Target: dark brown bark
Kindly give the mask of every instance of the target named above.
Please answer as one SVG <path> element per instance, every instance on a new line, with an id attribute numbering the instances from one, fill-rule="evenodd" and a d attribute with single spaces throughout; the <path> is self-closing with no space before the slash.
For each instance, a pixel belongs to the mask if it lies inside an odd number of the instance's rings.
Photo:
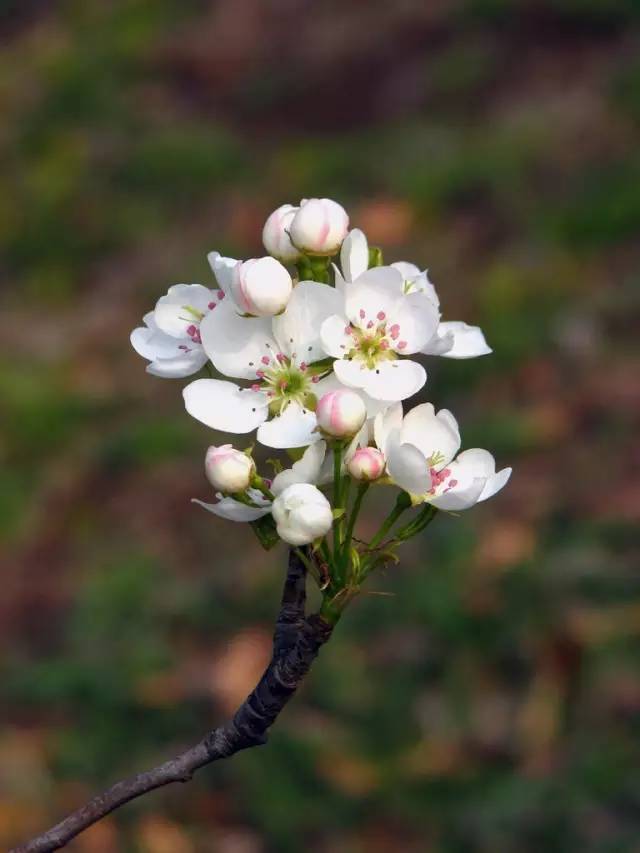
<path id="1" fill-rule="evenodd" d="M 272 659 L 257 685 L 240 707 L 232 719 L 209 733 L 197 744 L 176 757 L 152 769 L 116 783 L 43 834 L 14 849 L 11 853 L 43 853 L 60 849 L 81 832 L 127 802 L 165 785 L 188 781 L 198 769 L 217 760 L 228 757 L 241 750 L 266 743 L 268 730 L 296 690 L 315 659 L 321 646 L 329 639 L 333 628 L 317 614 L 305 616 L 305 569 L 301 560 L 291 550 L 279 615 L 276 622 Z"/>

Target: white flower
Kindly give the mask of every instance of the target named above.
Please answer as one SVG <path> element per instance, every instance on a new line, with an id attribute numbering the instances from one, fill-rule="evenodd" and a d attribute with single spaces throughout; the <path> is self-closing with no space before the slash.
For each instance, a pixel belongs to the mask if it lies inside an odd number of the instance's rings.
<path id="1" fill-rule="evenodd" d="M 492 352 L 486 341 L 480 328 L 460 321 L 445 321 L 440 322 L 432 337 L 419 351 L 424 354 L 456 359 L 466 359 L 481 356 Z M 368 243 L 363 231 L 354 228 L 343 243 L 340 256 L 341 260 L 342 274 L 336 269 L 336 286 L 343 291 L 346 283 L 355 281 L 367 269 L 369 257 Z M 428 277 L 427 270 L 422 271 L 412 263 L 402 261 L 392 263 L 391 267 L 395 269 L 402 275 L 404 292 L 408 294 L 415 293 L 422 293 L 430 299 L 437 309 L 441 304 L 435 287 Z"/>
<path id="2" fill-rule="evenodd" d="M 327 533 L 332 528 L 333 518 L 331 507 L 329 502 L 322 492 L 313 485 L 305 483 L 297 483 L 289 486 L 273 501 L 272 512 L 279 536 L 287 543 L 296 546 L 308 544 Z"/>
<path id="3" fill-rule="evenodd" d="M 226 299 L 206 318 L 200 329 L 205 351 L 218 371 L 232 378 L 252 381 L 252 388 L 243 389 L 234 383 L 215 379 L 198 379 L 184 389 L 185 404 L 190 414 L 213 429 L 242 434 L 258 429 L 257 441 L 275 448 L 303 447 L 320 438 L 315 430 L 316 418 L 310 407 L 317 397 L 340 384 L 330 374 L 330 366 L 315 364 L 326 357 L 320 341 L 319 331 L 323 320 L 340 308 L 341 298 L 334 288 L 315 282 L 301 282 L 295 288 L 284 313 L 274 318 L 259 317 L 251 318 L 241 317 Z"/>
<path id="4" fill-rule="evenodd" d="M 303 200 L 299 209 L 291 221 L 289 231 L 291 242 L 301 251 L 310 255 L 330 256 L 336 253 L 340 247 L 347 234 L 349 222 L 348 215 L 342 206 L 333 200 L 324 198 L 320 199 L 313 198 Z"/>
<path id="5" fill-rule="evenodd" d="M 440 323 L 435 335 L 420 351 L 425 354 L 436 355 L 454 359 L 467 359 L 489 354 L 493 351 L 488 345 L 482 331 L 479 327 L 469 325 L 461 321 L 446 321 Z"/>
<path id="6" fill-rule="evenodd" d="M 217 502 L 213 504 L 207 503 L 197 499 L 192 499 L 192 503 L 197 504 L 213 514 L 230 521 L 246 523 L 255 521 L 271 512 L 271 501 L 264 496 L 259 490 L 250 488 L 246 491 L 245 496 L 246 503 L 230 496 L 226 496 L 219 492 L 216 494 Z"/>
<path id="7" fill-rule="evenodd" d="M 358 480 L 371 481 L 375 480 L 382 476 L 385 468 L 385 459 L 383 453 L 375 447 L 364 446 L 357 449 L 350 457 L 346 466 L 348 471 L 354 479 Z"/>
<path id="8" fill-rule="evenodd" d="M 388 474 L 396 484 L 411 494 L 415 503 L 428 502 L 443 510 L 462 510 L 488 498 L 503 488 L 511 475 L 511 468 L 506 468 L 496 473 L 494 458 L 487 450 L 471 449 L 456 455 L 460 446 L 460 436 L 457 423 L 450 411 L 443 409 L 436 413 L 432 404 L 426 403 L 413 408 L 403 419 L 401 405 L 395 406 L 377 416 L 375 424 L 376 443 L 386 457 Z"/>
<path id="9" fill-rule="evenodd" d="M 205 473 L 212 486 L 221 492 L 230 494 L 243 492 L 249 487 L 252 476 L 255 471 L 255 462 L 244 453 L 236 449 L 229 443 L 218 447 L 212 446 L 208 448 L 205 458 Z"/>
<path id="10" fill-rule="evenodd" d="M 149 361 L 146 372 L 166 378 L 183 378 L 200 370 L 207 361 L 207 356 L 201 344 L 200 325 L 203 318 L 217 307 L 224 292 L 210 290 L 198 284 L 177 284 L 168 289 L 167 294 L 159 299 L 154 310 L 143 317 L 145 326 L 135 329 L 130 336 L 131 343 L 138 354 Z"/>
<path id="11" fill-rule="evenodd" d="M 328 435 L 337 438 L 348 438 L 354 436 L 361 428 L 367 418 L 367 410 L 365 404 L 359 394 L 347 388 L 343 388 L 328 392 L 319 399 L 316 410 L 316 416 L 319 428 Z"/>
<path id="12" fill-rule="evenodd" d="M 273 211 L 266 221 L 262 233 L 263 244 L 268 253 L 282 262 L 294 262 L 300 257 L 301 253 L 292 243 L 289 236 L 291 223 L 299 208 L 289 204 L 285 204 Z"/>
<path id="13" fill-rule="evenodd" d="M 347 386 L 362 389 L 371 397 L 378 400 L 395 401 L 407 398 L 418 391 L 426 382 L 426 373 L 421 364 L 401 357 L 419 352 L 434 335 L 439 321 L 438 309 L 428 297 L 421 293 L 405 294 L 401 272 L 391 267 L 383 266 L 364 271 L 352 282 L 344 285 L 341 291 L 344 299 L 342 312 L 329 317 L 322 325 L 321 336 L 325 352 L 335 358 L 333 368 L 338 379 Z"/>

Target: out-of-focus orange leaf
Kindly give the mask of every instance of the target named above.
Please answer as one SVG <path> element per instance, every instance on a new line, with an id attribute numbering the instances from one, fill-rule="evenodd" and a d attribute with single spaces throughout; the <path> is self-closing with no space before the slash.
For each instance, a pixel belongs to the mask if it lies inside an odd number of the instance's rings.
<path id="1" fill-rule="evenodd" d="M 218 656 L 211 667 L 210 684 L 212 691 L 227 712 L 232 712 L 254 687 L 270 659 L 272 642 L 270 633 L 260 628 L 252 628 L 235 635 L 227 645 L 221 648 Z"/>

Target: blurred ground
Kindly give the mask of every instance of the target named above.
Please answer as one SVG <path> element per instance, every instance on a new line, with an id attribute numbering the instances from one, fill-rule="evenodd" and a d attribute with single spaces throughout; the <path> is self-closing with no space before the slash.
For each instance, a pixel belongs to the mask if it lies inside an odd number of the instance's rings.
<path id="1" fill-rule="evenodd" d="M 262 554 L 247 531 L 226 526 L 190 506 L 189 497 L 207 495 L 200 462 L 212 434 L 183 414 L 179 383 L 152 379 L 128 345 L 128 332 L 170 283 L 212 280 L 204 257 L 211 248 L 246 257 L 258 251 L 259 227 L 273 206 L 309 195 L 334 196 L 392 259 L 411 259 L 430 268 L 447 317 L 481 323 L 496 355 L 466 364 L 431 360 L 428 398 L 458 414 L 466 446 L 485 445 L 516 472 L 504 494 L 461 519 L 439 519 L 398 568 L 371 586 L 394 597 L 364 596 L 345 619 L 302 693 L 281 718 L 269 745 L 204 772 L 190 785 L 153 794 L 121 811 L 69 846 L 79 853 L 262 853 L 267 851 L 491 853 L 640 851 L 640 487 L 638 322 L 640 262 L 640 7 L 634 0 L 318 2 L 303 0 L 139 0 L 56 2 L 7 0 L 0 14 L 0 149 L 2 162 L 0 335 L 2 595 L 0 599 L 0 847 L 41 829 L 107 782 L 173 753 L 225 715 L 256 678 L 268 648 L 285 554 Z"/>

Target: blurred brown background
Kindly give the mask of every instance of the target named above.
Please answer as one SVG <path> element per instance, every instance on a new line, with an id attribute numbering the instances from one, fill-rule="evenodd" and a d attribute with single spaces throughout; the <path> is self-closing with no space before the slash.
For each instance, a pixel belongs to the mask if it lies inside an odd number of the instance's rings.
<path id="1" fill-rule="evenodd" d="M 496 354 L 467 363 L 431 359 L 427 397 L 459 416 L 466 446 L 485 445 L 516 472 L 501 496 L 458 519 L 440 518 L 394 570 L 370 585 L 394 597 L 363 596 L 344 620 L 299 697 L 282 715 L 269 745 L 202 772 L 191 784 L 143 797 L 71 844 L 77 853 L 263 853 L 267 851 L 492 853 L 640 851 L 640 673 L 638 292 L 640 257 L 640 6 L 634 0 L 317 2 L 306 0 L 138 0 L 55 2 L 4 0 L 0 21 L 1 282 L 0 333 L 2 595 L 0 599 L 0 848 L 41 829 L 108 782 L 174 753 L 228 713 L 254 682 L 267 655 L 285 552 L 263 554 L 246 528 L 227 525 L 190 506 L 189 498 L 209 494 L 200 468 L 205 448 L 216 436 L 184 414 L 178 382 L 150 378 L 128 344 L 129 331 L 172 282 L 213 282 L 204 257 L 213 248 L 245 258 L 259 252 L 260 225 L 273 207 L 311 194 L 336 197 L 387 256 L 428 265 L 447 317 L 481 324 Z"/>

